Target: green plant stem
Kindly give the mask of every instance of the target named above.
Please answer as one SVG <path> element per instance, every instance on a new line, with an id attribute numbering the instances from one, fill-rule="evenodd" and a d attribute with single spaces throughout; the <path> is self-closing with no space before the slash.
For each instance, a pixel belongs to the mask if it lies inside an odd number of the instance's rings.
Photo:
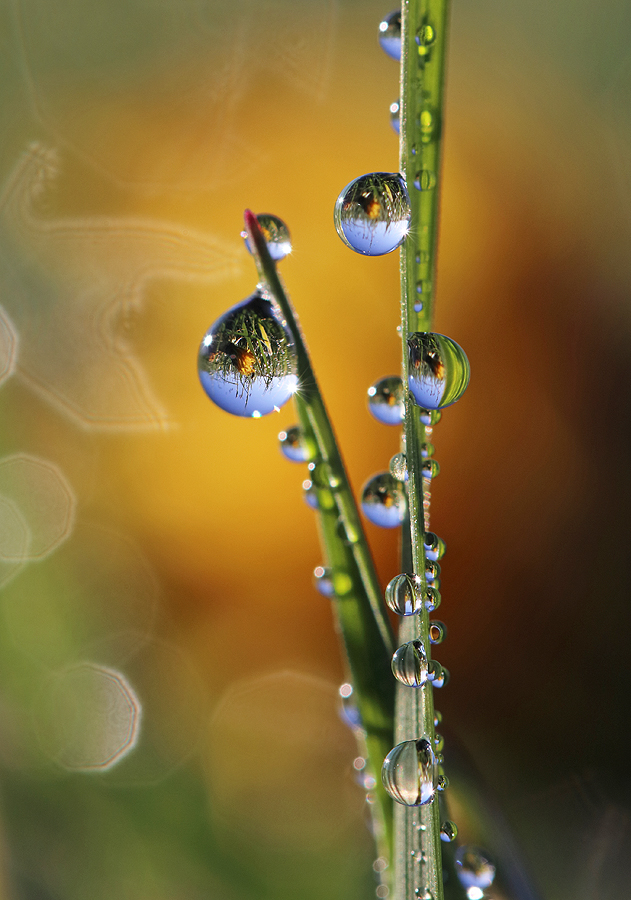
<path id="1" fill-rule="evenodd" d="M 336 594 L 334 608 L 338 627 L 346 652 L 354 691 L 353 700 L 360 713 L 369 767 L 376 780 L 376 786 L 371 793 L 376 801 L 372 808 L 379 853 L 389 861 L 392 857 L 393 812 L 392 801 L 383 788 L 380 777 L 381 765 L 393 742 L 394 686 L 390 665 L 395 640 L 383 606 L 381 590 L 354 497 L 293 307 L 280 280 L 255 216 L 246 210 L 245 223 L 260 279 L 280 309 L 294 341 L 297 353 L 299 389 L 293 397 L 307 444 L 315 453 L 316 470 L 313 476 L 318 498 L 320 533 L 328 565 L 332 568 Z M 323 477 L 318 478 L 318 467 L 322 467 Z"/>
<path id="2" fill-rule="evenodd" d="M 400 90 L 400 170 L 406 180 L 410 195 L 412 216 L 410 231 L 401 250 L 401 302 L 404 386 L 408 384 L 409 370 L 407 339 L 409 332 L 431 331 L 434 300 L 438 229 L 444 77 L 448 8 L 447 0 L 402 0 L 402 44 Z M 443 900 L 439 804 L 436 796 L 430 804 L 416 808 L 397 806 L 395 814 L 395 900 L 424 899 Z M 420 447 L 427 437 L 414 400 L 408 394 L 405 419 L 405 448 L 408 472 L 409 530 L 409 563 L 422 580 L 422 590 L 426 590 L 423 536 L 423 485 Z M 435 745 L 433 687 L 429 681 L 419 688 L 397 685 L 396 716 L 396 742 L 426 737 Z M 428 611 L 403 621 L 399 637 L 401 644 L 416 638 L 422 641 L 429 661 L 430 652 Z"/>

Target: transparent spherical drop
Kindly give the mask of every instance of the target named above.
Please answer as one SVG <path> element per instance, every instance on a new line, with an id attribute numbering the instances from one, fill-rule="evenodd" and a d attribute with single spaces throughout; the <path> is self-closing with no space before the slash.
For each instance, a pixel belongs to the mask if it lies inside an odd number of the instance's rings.
<path id="1" fill-rule="evenodd" d="M 364 486 L 362 492 L 361 507 L 366 518 L 374 524 L 386 528 L 394 528 L 400 526 L 404 520 L 407 509 L 407 498 L 402 485 L 388 471 L 372 477 Z"/>
<path id="2" fill-rule="evenodd" d="M 335 590 L 333 580 L 333 570 L 327 567 L 319 566 L 314 569 L 314 584 L 319 593 L 326 597 L 330 597 L 335 596 Z"/>
<path id="3" fill-rule="evenodd" d="M 305 501 L 310 508 L 315 510 L 319 510 L 319 503 L 316 489 L 311 480 L 307 479 L 302 483 Z"/>
<path id="4" fill-rule="evenodd" d="M 391 458 L 389 468 L 390 468 L 390 472 L 395 479 L 401 482 L 406 482 L 408 478 L 407 462 L 405 454 L 401 453 L 397 453 Z"/>
<path id="5" fill-rule="evenodd" d="M 362 722 L 358 707 L 354 702 L 352 685 L 345 683 L 339 687 L 340 705 L 339 712 L 342 719 L 349 727 L 355 731 L 362 729 Z"/>
<path id="6" fill-rule="evenodd" d="M 455 857 L 455 865 L 458 878 L 465 889 L 473 887 L 483 889 L 488 887 L 494 882 L 496 868 L 486 851 L 471 845 L 463 845 L 456 850 Z"/>
<path id="7" fill-rule="evenodd" d="M 421 409 L 419 411 L 419 417 L 422 424 L 429 428 L 437 424 L 440 420 L 442 416 L 441 412 L 437 410 Z M 433 447 L 432 452 L 428 454 L 429 456 L 433 455 Z"/>
<path id="8" fill-rule="evenodd" d="M 443 718 L 441 713 L 435 709 L 434 714 L 434 726 L 437 727 L 441 723 Z"/>
<path id="9" fill-rule="evenodd" d="M 271 303 L 257 292 L 231 309 L 216 321 L 202 340 L 198 357 L 198 367 L 201 384 L 210 399 L 221 408 L 235 415 L 257 418 L 277 410 L 287 402 L 296 390 L 298 385 L 296 351 L 290 335 Z"/>
<path id="10" fill-rule="evenodd" d="M 401 59 L 401 10 L 397 9 L 384 18 L 379 25 L 379 42 L 382 48 L 389 56 L 398 61 Z"/>
<path id="11" fill-rule="evenodd" d="M 336 473 L 330 464 L 323 461 L 309 463 L 308 467 L 311 479 L 317 487 L 324 488 L 331 490 L 336 490 L 341 486 L 342 480 L 340 475 Z"/>
<path id="12" fill-rule="evenodd" d="M 276 216 L 269 214 L 257 214 L 256 218 L 266 243 L 268 251 L 273 260 L 278 261 L 284 258 L 291 253 L 292 249 L 291 241 L 288 227 L 283 220 Z M 248 251 L 252 254 L 252 249 L 246 231 L 241 233 L 245 241 Z"/>
<path id="13" fill-rule="evenodd" d="M 387 425 L 400 425 L 404 417 L 405 411 L 403 387 L 401 378 L 397 376 L 389 376 L 379 380 L 368 389 L 368 408 L 372 415 L 380 422 Z"/>
<path id="14" fill-rule="evenodd" d="M 447 635 L 447 630 L 445 624 L 441 621 L 435 620 L 429 623 L 429 637 L 430 643 L 434 644 L 434 645 L 442 643 L 445 639 Z"/>
<path id="15" fill-rule="evenodd" d="M 434 739 L 434 749 L 436 754 L 441 753 L 444 748 L 444 737 L 440 734 L 436 732 Z"/>
<path id="16" fill-rule="evenodd" d="M 446 546 L 443 540 L 434 533 L 430 532 L 425 532 L 423 535 L 423 542 L 425 551 L 425 555 L 427 559 L 435 561 L 442 558 L 446 550 Z"/>
<path id="17" fill-rule="evenodd" d="M 400 134 L 400 102 L 397 100 L 391 104 L 389 108 L 390 116 L 390 123 L 392 127 L 396 134 Z"/>
<path id="18" fill-rule="evenodd" d="M 300 463 L 308 461 L 309 455 L 307 447 L 305 443 L 302 428 L 296 424 L 279 433 L 278 437 L 281 451 L 286 458 L 291 461 Z"/>
<path id="19" fill-rule="evenodd" d="M 378 256 L 392 252 L 402 243 L 408 232 L 411 218 L 410 200 L 403 178 L 399 173 L 376 172 L 361 176 L 348 184 L 340 194 L 335 204 L 334 215 L 335 226 L 339 236 L 350 248 L 363 255 Z"/>
<path id="20" fill-rule="evenodd" d="M 447 820 L 441 824 L 440 837 L 443 842 L 452 842 L 456 839 L 458 832 L 456 824 L 452 820 Z"/>
<path id="21" fill-rule="evenodd" d="M 432 583 L 440 577 L 441 570 L 440 565 L 436 562 L 426 558 L 425 567 L 425 576 L 427 582 Z"/>
<path id="22" fill-rule="evenodd" d="M 422 461 L 421 468 L 422 477 L 430 479 L 436 477 L 440 472 L 440 467 L 437 461 L 432 458 L 427 458 Z"/>
<path id="23" fill-rule="evenodd" d="M 429 332 L 420 332 L 408 335 L 409 373 L 409 388 L 417 404 L 424 409 L 435 410 L 449 406 L 457 401 L 463 394 L 469 382 L 470 373 L 469 362 L 462 348 L 453 340 L 443 335 Z"/>
<path id="24" fill-rule="evenodd" d="M 433 687 L 440 688 L 444 686 L 448 683 L 450 675 L 449 671 L 439 663 L 433 660 L 429 663 L 428 672 L 428 678 L 432 683 Z"/>
<path id="25" fill-rule="evenodd" d="M 417 575 L 403 573 L 394 577 L 388 584 L 385 591 L 385 599 L 389 608 L 398 615 L 405 616 L 415 615 L 423 610 L 422 581 Z"/>
<path id="26" fill-rule="evenodd" d="M 426 682 L 428 674 L 428 662 L 424 647 L 420 640 L 414 640 L 400 646 L 393 656 L 391 665 L 394 676 L 403 684 L 414 687 L 420 687 Z"/>
<path id="27" fill-rule="evenodd" d="M 423 442 L 420 446 L 420 454 L 423 459 L 427 458 L 432 457 L 435 451 L 434 444 L 427 442 Z"/>
<path id="28" fill-rule="evenodd" d="M 385 758 L 382 768 L 382 781 L 387 792 L 395 801 L 407 806 L 417 806 L 429 803 L 435 794 L 437 783 L 437 776 L 434 752 L 429 741 L 425 737 L 418 740 L 404 741 L 393 748 Z"/>
<path id="29" fill-rule="evenodd" d="M 427 610 L 431 612 L 438 608 L 441 602 L 441 596 L 439 591 L 436 587 L 428 586 L 425 592 L 424 605 Z"/>

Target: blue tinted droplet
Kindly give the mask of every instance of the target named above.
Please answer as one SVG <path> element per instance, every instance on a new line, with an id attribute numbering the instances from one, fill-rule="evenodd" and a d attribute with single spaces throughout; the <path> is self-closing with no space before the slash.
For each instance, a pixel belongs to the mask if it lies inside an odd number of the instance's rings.
<path id="1" fill-rule="evenodd" d="M 437 333 L 421 332 L 408 335 L 409 381 L 409 388 L 417 404 L 425 410 L 435 410 L 449 406 L 460 398 L 468 385 L 470 373 L 468 360 L 462 348 L 453 340 Z"/>
<path id="2" fill-rule="evenodd" d="M 404 521 L 407 509 L 407 498 L 403 486 L 388 471 L 372 477 L 365 485 L 362 491 L 361 507 L 364 514 L 373 524 L 386 528 L 396 528 Z"/>
<path id="3" fill-rule="evenodd" d="M 399 247 L 408 233 L 411 217 L 410 200 L 404 180 L 399 173 L 375 172 L 356 178 L 345 187 L 338 197 L 334 210 L 334 222 L 338 234 L 347 246 L 363 255 L 378 256 L 387 254 Z"/>
<path id="4" fill-rule="evenodd" d="M 397 376 L 387 376 L 374 383 L 368 390 L 368 408 L 375 419 L 383 424 L 390 425 L 400 425 L 404 416 L 404 396 L 401 378 Z"/>
<path id="5" fill-rule="evenodd" d="M 257 214 L 256 218 L 266 243 L 268 251 L 273 260 L 279 261 L 291 253 L 292 249 L 290 236 L 288 228 L 284 221 L 278 217 L 270 214 Z M 245 240 L 248 251 L 252 254 L 252 249 L 250 245 L 249 239 L 246 231 L 240 233 Z"/>
<path id="6" fill-rule="evenodd" d="M 380 45 L 386 54 L 399 62 L 401 58 L 401 13 L 399 8 L 386 16 L 379 24 L 379 41 Z"/>

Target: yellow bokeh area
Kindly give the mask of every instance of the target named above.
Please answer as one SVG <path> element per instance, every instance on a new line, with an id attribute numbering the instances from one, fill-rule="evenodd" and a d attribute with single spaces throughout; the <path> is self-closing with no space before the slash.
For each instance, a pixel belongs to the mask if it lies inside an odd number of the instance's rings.
<path id="1" fill-rule="evenodd" d="M 400 370 L 398 252 L 378 259 L 355 255 L 335 234 L 332 209 L 339 191 L 361 173 L 398 171 L 398 144 L 387 112 L 398 93 L 398 66 L 379 49 L 376 26 L 388 10 L 373 0 L 106 0 L 8 0 L 1 11 L 0 199 L 0 898 L 10 900 L 241 900 L 374 898 L 373 849 L 355 739 L 338 714 L 338 686 L 346 676 L 329 603 L 313 588 L 313 568 L 323 563 L 314 515 L 302 497 L 307 468 L 282 458 L 276 436 L 297 419 L 291 405 L 257 420 L 233 417 L 213 405 L 200 386 L 195 363 L 200 342 L 213 321 L 256 289 L 256 269 L 240 236 L 245 208 L 279 215 L 291 230 L 293 253 L 278 266 L 297 311 L 356 492 L 400 450 L 398 431 L 372 420 L 365 403 L 368 385 Z M 484 834 L 510 835 L 532 886 L 511 895 L 509 872 L 489 899 L 624 897 L 631 851 L 628 768 L 628 550 L 631 294 L 631 57 L 627 46 L 631 12 L 610 0 L 593 10 L 585 4 L 452 0 L 435 330 L 464 346 L 473 373 L 465 397 L 445 412 L 432 437 L 442 472 L 433 484 L 432 527 L 446 542 L 439 613 L 449 637 L 435 654 L 452 674 L 436 701 L 443 714 L 447 774 L 453 757 L 453 816 L 467 841 L 481 841 L 480 818 L 495 822 Z M 365 525 L 383 586 L 399 571 L 397 533 Z"/>

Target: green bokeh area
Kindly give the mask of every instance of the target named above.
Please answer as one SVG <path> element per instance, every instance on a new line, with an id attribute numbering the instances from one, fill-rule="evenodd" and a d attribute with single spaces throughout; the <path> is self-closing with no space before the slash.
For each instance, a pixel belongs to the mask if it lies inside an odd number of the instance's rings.
<path id="1" fill-rule="evenodd" d="M 364 173 L 395 171 L 399 154 L 388 111 L 397 94 L 397 68 L 377 47 L 377 24 L 391 9 L 376 2 L 253 0 L 8 1 L 0 9 L 0 884 L 0 900 L 301 900 L 374 898 L 373 850 L 354 737 L 339 717 L 337 687 L 346 677 L 327 601 L 313 590 L 312 571 L 322 560 L 312 513 L 300 497 L 307 469 L 287 462 L 277 450 L 277 434 L 296 420 L 290 410 L 246 422 L 212 407 L 198 384 L 195 353 L 210 324 L 256 289 L 255 269 L 240 237 L 244 208 L 280 215 L 290 226 L 294 251 L 279 267 L 297 309 L 356 489 L 400 451 L 398 429 L 377 424 L 364 408 L 367 386 L 400 371 L 398 253 L 374 260 L 353 254 L 334 233 L 333 206 L 342 187 Z M 464 839 L 487 844 L 499 859 L 521 857 L 528 882 L 504 871 L 492 900 L 619 900 L 629 894 L 631 846 L 628 508 L 630 504 L 631 196 L 631 7 L 611 0 L 504 3 L 453 0 L 447 85 L 443 202 L 434 330 L 461 344 L 471 363 L 472 380 L 461 401 L 443 413 L 431 436 L 441 473 L 432 483 L 431 528 L 446 541 L 439 612 L 449 636 L 435 651 L 452 676 L 438 695 L 454 818 Z M 366 525 L 383 587 L 399 572 L 397 536 Z"/>

